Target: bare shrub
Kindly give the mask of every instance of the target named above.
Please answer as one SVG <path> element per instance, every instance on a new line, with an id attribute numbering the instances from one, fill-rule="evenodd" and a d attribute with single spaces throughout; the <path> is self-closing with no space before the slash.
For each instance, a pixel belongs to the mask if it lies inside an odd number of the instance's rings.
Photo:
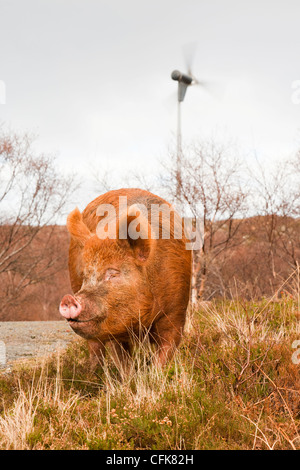
<path id="1" fill-rule="evenodd" d="M 53 242 L 54 238 L 55 224 L 64 209 L 70 194 L 74 189 L 75 183 L 71 178 L 61 174 L 56 167 L 55 159 L 51 156 L 42 154 L 35 154 L 33 146 L 34 139 L 28 134 L 21 135 L 6 131 L 0 127 L 0 281 L 0 313 L 5 320 L 9 307 L 19 303 L 22 293 L 30 287 L 45 281 L 65 266 L 65 253 L 63 261 L 61 250 L 55 250 Z"/>
<path id="2" fill-rule="evenodd" d="M 183 206 L 187 204 L 194 218 L 203 220 L 203 226 L 204 232 L 202 249 L 193 252 L 193 271 L 192 294 L 194 302 L 205 294 L 209 296 L 216 294 L 223 295 L 224 291 L 220 274 L 220 262 L 224 263 L 224 256 L 239 242 L 237 235 L 243 222 L 242 217 L 246 212 L 248 191 L 243 180 L 243 168 L 232 145 L 219 144 L 213 140 L 191 146 L 184 151 L 180 162 L 180 172 L 176 166 L 176 156 L 171 154 L 171 163 L 168 169 L 169 173 L 168 188 L 173 198 Z M 220 281 L 217 287 L 208 284 L 209 274 L 214 271 Z"/>

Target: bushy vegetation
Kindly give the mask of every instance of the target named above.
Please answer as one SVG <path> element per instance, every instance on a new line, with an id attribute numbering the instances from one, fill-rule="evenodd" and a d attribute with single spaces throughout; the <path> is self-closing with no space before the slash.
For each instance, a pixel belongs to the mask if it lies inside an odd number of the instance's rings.
<path id="1" fill-rule="evenodd" d="M 173 361 L 163 370 L 155 368 L 150 361 L 153 352 L 146 340 L 136 348 L 134 361 L 126 372 L 118 371 L 110 355 L 105 364 L 92 374 L 87 369 L 87 352 L 85 343 L 77 340 L 61 355 L 54 355 L 41 363 L 26 362 L 14 366 L 11 372 L 1 372 L 0 377 L 0 448 L 5 449 L 240 449 L 300 449 L 299 427 L 300 423 L 300 365 L 292 362 L 292 342 L 299 337 L 299 300 L 298 295 L 284 296 L 279 300 L 263 300 L 259 302 L 220 301 L 204 302 L 189 312 L 184 339 Z"/>

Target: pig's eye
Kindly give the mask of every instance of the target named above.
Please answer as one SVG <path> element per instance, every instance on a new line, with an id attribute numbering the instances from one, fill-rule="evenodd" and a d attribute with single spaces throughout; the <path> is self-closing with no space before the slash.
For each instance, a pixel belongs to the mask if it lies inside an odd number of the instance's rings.
<path id="1" fill-rule="evenodd" d="M 105 281 L 112 280 L 119 277 L 120 275 L 120 271 L 111 268 L 106 270 L 104 278 Z"/>

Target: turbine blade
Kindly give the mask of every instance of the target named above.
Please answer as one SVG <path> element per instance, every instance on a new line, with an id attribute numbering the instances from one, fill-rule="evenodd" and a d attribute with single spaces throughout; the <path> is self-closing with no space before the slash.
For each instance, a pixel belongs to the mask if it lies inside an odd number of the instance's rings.
<path id="1" fill-rule="evenodd" d="M 187 71 L 189 75 L 192 75 L 192 69 L 195 56 L 197 47 L 197 42 L 186 43 L 182 48 L 183 50 L 183 55 L 186 68 Z"/>

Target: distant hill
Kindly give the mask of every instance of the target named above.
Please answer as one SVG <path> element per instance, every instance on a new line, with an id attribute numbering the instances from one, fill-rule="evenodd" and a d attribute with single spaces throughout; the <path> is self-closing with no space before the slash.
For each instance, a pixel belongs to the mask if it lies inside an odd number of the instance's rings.
<path id="1" fill-rule="evenodd" d="M 0 300 L 3 299 L 4 308 L 0 309 L 0 321 L 47 320 L 60 320 L 61 317 L 58 311 L 59 302 L 66 293 L 71 292 L 67 263 L 68 257 L 69 236 L 65 226 L 50 226 L 42 229 L 38 235 L 33 241 L 28 249 L 23 253 L 18 265 L 13 267 L 14 271 L 0 274 Z M 31 262 L 35 267 L 29 280 L 29 285 L 25 288 L 12 297 L 11 292 L 14 292 L 14 287 L 19 279 L 22 275 L 23 265 L 28 269 Z M 0 229 L 0 238 L 6 230 L 6 227 L 1 226 Z M 6 298 L 10 299 L 6 306 Z"/>
<path id="2" fill-rule="evenodd" d="M 239 223 L 239 230 L 231 241 L 226 250 L 222 251 L 211 263 L 209 267 L 204 292 L 204 299 L 209 299 L 215 297 L 228 297 L 259 298 L 273 295 L 278 288 L 280 296 L 280 286 L 300 261 L 300 219 L 274 216 L 258 216 L 242 220 L 233 220 L 233 227 Z M 65 226 L 53 226 L 42 229 L 25 254 L 16 268 L 17 272 L 0 273 L 0 300 L 4 306 L 0 311 L 0 321 L 43 320 L 60 320 L 58 306 L 63 295 L 71 292 L 67 262 L 68 254 L 69 236 Z M 44 257 L 38 266 L 39 270 L 34 271 L 28 287 L 22 291 L 6 304 L 6 301 L 18 278 L 22 277 L 22 267 L 25 262 L 27 267 L 39 251 Z M 216 233 L 215 244 L 222 240 L 222 233 L 227 231 L 225 226 Z M 3 225 L 0 229 L 0 238 L 6 236 L 7 228 Z M 282 289 L 287 291 L 294 287 L 288 284 Z M 48 266 L 43 273 L 43 265 Z"/>

